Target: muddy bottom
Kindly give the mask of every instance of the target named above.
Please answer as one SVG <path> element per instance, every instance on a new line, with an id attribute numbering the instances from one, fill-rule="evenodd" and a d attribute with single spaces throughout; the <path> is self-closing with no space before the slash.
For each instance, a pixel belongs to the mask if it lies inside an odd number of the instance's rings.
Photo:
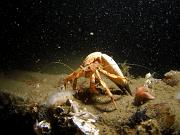
<path id="1" fill-rule="evenodd" d="M 173 79 L 167 77 L 164 81 L 162 77 L 157 79 L 161 79 L 151 85 L 150 93 L 156 98 L 141 105 L 134 105 L 135 89 L 138 87 L 144 85 L 146 79 L 143 77 L 130 78 L 130 87 L 133 96 L 123 94 L 117 86 L 105 77 L 103 78 L 115 97 L 115 101 L 117 105 L 117 110 L 115 107 L 110 98 L 105 93 L 101 86 L 98 87 L 99 94 L 93 94 L 89 93 L 89 80 L 85 78 L 78 79 L 78 87 L 81 92 L 73 91 L 70 85 L 64 91 L 63 80 L 67 74 L 57 74 L 40 72 L 20 71 L 16 70 L 14 71 L 0 73 L 0 110 L 1 131 L 7 134 L 10 132 L 21 134 L 40 134 L 33 130 L 37 121 L 40 121 L 53 118 L 52 112 L 49 114 L 49 107 L 55 106 L 56 107 L 61 106 L 62 108 L 67 99 L 70 99 L 77 102 L 82 110 L 84 109 L 99 118 L 94 125 L 99 129 L 99 134 L 111 134 L 115 135 L 122 134 L 180 134 L 180 81 L 180 72 L 176 71 Z M 61 133 L 68 134 L 77 134 L 78 129 L 66 126 L 57 127 L 56 122 L 49 120 L 52 128 L 50 134 L 57 134 Z"/>

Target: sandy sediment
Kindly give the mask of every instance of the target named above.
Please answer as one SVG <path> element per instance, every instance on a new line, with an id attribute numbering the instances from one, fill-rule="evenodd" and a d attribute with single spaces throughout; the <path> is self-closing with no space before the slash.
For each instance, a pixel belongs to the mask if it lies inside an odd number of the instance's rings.
<path id="1" fill-rule="evenodd" d="M 108 86 L 112 91 L 116 99 L 118 109 L 116 111 L 111 100 L 108 96 L 106 96 L 102 88 L 103 87 L 99 87 L 99 94 L 97 95 L 89 94 L 88 90 L 89 84 L 89 80 L 82 78 L 78 80 L 78 87 L 84 91 L 74 96 L 75 91 L 69 86 L 66 92 L 64 90 L 63 83 L 63 79 L 67 74 L 52 74 L 36 72 L 22 71 L 12 71 L 8 73 L 0 73 L 0 92 L 9 94 L 13 97 L 19 97 L 16 99 L 20 99 L 24 101 L 24 107 L 25 103 L 30 104 L 32 103 L 40 106 L 43 105 L 47 106 L 52 105 L 58 106 L 63 104 L 66 100 L 70 98 L 78 103 L 81 108 L 85 109 L 93 114 L 98 116 L 99 120 L 97 121 L 96 125 L 100 130 L 100 134 L 138 134 L 136 133 L 142 134 L 145 132 L 149 132 L 147 126 L 148 126 L 154 129 L 152 132 L 159 134 L 161 133 L 168 132 L 178 133 L 180 128 L 180 101 L 178 97 L 179 92 L 180 88 L 180 74 L 177 70 L 176 73 L 172 79 L 173 86 L 168 84 L 172 81 L 164 79 L 170 79 L 170 77 L 161 78 L 158 82 L 152 84 L 150 93 L 156 98 L 142 105 L 138 106 L 134 105 L 135 88 L 144 85 L 145 79 L 144 77 L 130 78 L 130 88 L 134 96 L 126 95 L 122 95 L 120 91 L 115 84 L 106 78 L 104 79 Z M 18 102 L 14 102 L 14 104 L 18 104 Z M 2 97 L 1 100 L 5 100 Z M 176 83 L 174 86 L 174 82 Z"/>

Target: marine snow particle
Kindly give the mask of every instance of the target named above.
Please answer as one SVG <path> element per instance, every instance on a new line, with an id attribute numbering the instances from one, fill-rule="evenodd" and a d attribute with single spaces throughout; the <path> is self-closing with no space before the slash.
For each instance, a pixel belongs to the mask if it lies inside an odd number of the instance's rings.
<path id="1" fill-rule="evenodd" d="M 93 36 L 95 34 L 92 32 L 90 32 L 90 35 Z"/>

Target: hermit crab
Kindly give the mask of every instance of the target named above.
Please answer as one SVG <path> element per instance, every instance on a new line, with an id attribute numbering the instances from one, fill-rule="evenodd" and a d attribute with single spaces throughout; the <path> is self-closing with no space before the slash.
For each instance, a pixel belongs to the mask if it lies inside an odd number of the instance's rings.
<path id="1" fill-rule="evenodd" d="M 103 80 L 101 76 L 101 74 L 104 74 L 106 76 L 120 88 L 124 93 L 130 93 L 128 94 L 132 95 L 128 84 L 128 80 L 123 74 L 116 62 L 109 56 L 106 54 L 99 52 L 93 52 L 86 57 L 79 69 L 78 69 L 69 75 L 65 78 L 64 77 L 64 82 L 65 90 L 67 85 L 69 82 L 72 86 L 74 90 L 76 90 L 77 84 L 77 79 L 81 77 L 85 77 L 90 79 L 90 92 L 94 93 L 98 93 L 97 89 L 96 88 L 96 79 L 100 83 L 105 90 L 106 94 L 110 97 L 115 106 L 116 110 L 117 109 L 117 105 L 116 105 L 114 97 L 107 85 Z"/>

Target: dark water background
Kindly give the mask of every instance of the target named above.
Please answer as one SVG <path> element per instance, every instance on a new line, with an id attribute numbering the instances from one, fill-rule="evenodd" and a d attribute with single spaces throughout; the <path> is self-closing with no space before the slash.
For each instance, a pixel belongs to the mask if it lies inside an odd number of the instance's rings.
<path id="1" fill-rule="evenodd" d="M 2 70 L 21 69 L 31 69 L 41 63 L 45 64 L 59 59 L 65 63 L 69 64 L 74 62 L 74 58 L 81 58 L 94 51 L 100 51 L 106 53 L 114 58 L 117 63 L 126 61 L 130 63 L 134 63 L 146 66 L 159 73 L 163 73 L 172 69 L 180 70 L 180 1 L 178 0 L 103 0 L 51 0 L 47 1 L 39 0 L 5 0 L 0 2 L 0 39 L 1 43 L 0 56 L 0 67 Z"/>

